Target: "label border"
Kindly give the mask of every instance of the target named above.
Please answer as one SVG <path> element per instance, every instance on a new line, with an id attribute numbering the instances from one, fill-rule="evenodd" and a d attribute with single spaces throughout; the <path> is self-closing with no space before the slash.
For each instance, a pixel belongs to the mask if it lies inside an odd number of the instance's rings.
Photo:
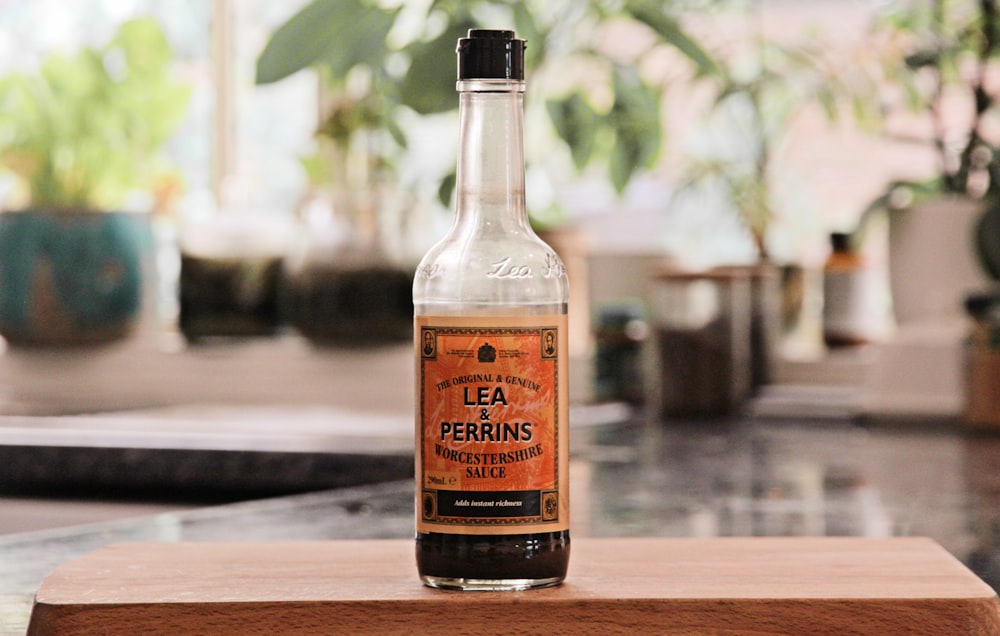
<path id="1" fill-rule="evenodd" d="M 565 362 L 564 357 L 566 317 L 558 314 L 553 325 L 551 316 L 516 316 L 517 321 L 525 321 L 523 325 L 495 324 L 492 320 L 504 321 L 515 317 L 482 317 L 471 324 L 440 324 L 436 321 L 457 321 L 459 317 L 427 316 L 415 317 L 421 334 L 418 343 L 418 407 L 416 427 L 416 438 L 419 455 L 417 467 L 417 510 L 416 521 L 418 531 L 449 530 L 467 529 L 472 531 L 514 529 L 520 532 L 527 528 L 537 528 L 542 531 L 568 528 L 568 519 L 561 518 L 560 512 L 563 508 L 564 487 L 560 467 L 563 420 L 561 386 L 560 371 Z M 542 503 L 539 515 L 528 517 L 490 517 L 478 518 L 437 516 L 436 495 L 439 489 L 426 487 L 424 477 L 426 447 L 423 442 L 426 401 L 426 362 L 437 361 L 438 339 L 439 334 L 450 335 L 498 335 L 537 334 L 540 359 L 552 362 L 553 418 L 551 425 L 553 437 L 553 486 L 539 489 Z M 544 350 L 547 332 L 554 334 L 555 351 Z M 429 498 L 433 500 L 431 516 L 425 515 L 424 508 Z M 553 502 L 554 512 L 546 513 L 546 502 Z M 427 346 L 427 333 L 435 334 L 431 346 Z M 484 492 L 505 492 L 501 491 L 479 491 Z"/>

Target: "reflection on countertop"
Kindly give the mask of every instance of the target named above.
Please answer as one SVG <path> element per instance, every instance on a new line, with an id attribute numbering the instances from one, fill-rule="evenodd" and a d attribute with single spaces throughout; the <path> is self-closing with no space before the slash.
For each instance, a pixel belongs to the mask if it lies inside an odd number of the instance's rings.
<path id="1" fill-rule="evenodd" d="M 602 407 L 595 410 L 578 410 L 573 426 L 571 471 L 572 531 L 575 537 L 662 536 L 931 536 L 997 589 L 1000 583 L 1000 437 L 967 434 L 956 420 L 942 419 L 919 422 L 868 421 L 854 417 L 811 419 L 750 415 L 732 419 L 653 422 L 626 409 Z M 286 540 L 407 537 L 413 533 L 412 481 L 405 480 L 220 506 L 125 521 L 0 537 L 0 633 L 20 633 L 26 623 L 32 594 L 46 574 L 61 563 L 106 544 L 132 540 Z"/>

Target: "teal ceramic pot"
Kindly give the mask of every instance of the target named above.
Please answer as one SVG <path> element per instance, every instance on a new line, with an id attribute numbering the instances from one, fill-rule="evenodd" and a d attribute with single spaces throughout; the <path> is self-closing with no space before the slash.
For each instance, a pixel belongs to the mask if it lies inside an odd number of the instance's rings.
<path id="1" fill-rule="evenodd" d="M 141 303 L 143 227 L 147 227 L 145 217 L 137 214 L 113 212 L 57 212 L 42 209 L 0 213 L 0 334 L 13 346 L 72 346 L 111 342 L 125 337 L 138 321 Z"/>

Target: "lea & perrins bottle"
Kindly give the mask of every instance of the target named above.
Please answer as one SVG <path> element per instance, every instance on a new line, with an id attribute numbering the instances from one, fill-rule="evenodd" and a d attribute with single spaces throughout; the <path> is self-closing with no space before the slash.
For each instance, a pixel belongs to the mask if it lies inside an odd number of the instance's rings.
<path id="1" fill-rule="evenodd" d="M 421 581 L 432 587 L 474 590 L 518 590 L 556 585 L 564 579 L 569 560 L 567 307 L 568 277 L 560 258 L 530 229 L 525 206 L 522 117 L 524 40 L 517 39 L 513 31 L 474 29 L 458 42 L 458 91 L 460 95 L 460 132 L 454 224 L 446 236 L 428 252 L 417 269 L 414 284 L 416 381 L 416 558 Z"/>

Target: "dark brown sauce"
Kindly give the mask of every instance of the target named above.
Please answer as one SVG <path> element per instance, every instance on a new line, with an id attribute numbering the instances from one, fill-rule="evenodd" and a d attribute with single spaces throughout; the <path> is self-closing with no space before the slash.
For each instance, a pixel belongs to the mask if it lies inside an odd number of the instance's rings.
<path id="1" fill-rule="evenodd" d="M 513 535 L 466 535 L 435 533 L 418 533 L 416 543 L 417 564 L 420 575 L 460 579 L 487 579 L 492 580 L 565 578 L 570 552 L 569 530 L 553 532 Z"/>

